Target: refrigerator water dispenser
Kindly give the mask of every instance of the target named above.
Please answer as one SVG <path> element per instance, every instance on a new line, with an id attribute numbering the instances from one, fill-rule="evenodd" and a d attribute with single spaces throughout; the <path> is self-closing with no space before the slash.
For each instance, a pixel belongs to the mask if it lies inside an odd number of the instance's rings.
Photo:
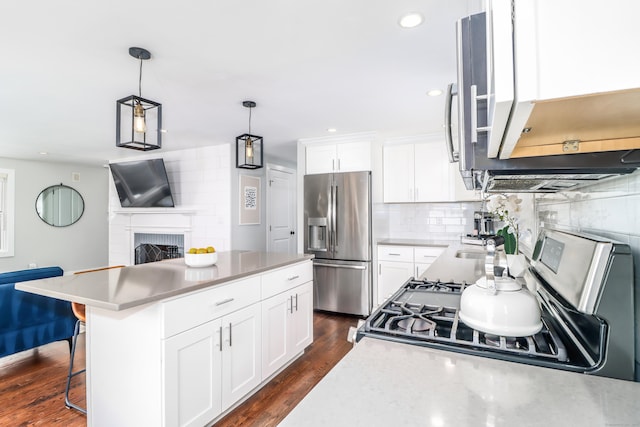
<path id="1" fill-rule="evenodd" d="M 318 218 L 308 218 L 308 250 L 319 251 L 327 251 L 327 217 L 322 217 Z"/>

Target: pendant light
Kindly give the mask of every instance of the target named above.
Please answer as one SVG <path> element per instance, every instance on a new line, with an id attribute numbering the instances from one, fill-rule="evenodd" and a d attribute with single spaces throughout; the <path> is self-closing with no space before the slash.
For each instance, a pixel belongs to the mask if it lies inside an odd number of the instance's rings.
<path id="1" fill-rule="evenodd" d="M 142 65 L 144 60 L 150 59 L 151 55 L 149 51 L 143 48 L 137 47 L 130 47 L 129 54 L 140 61 L 139 82 L 139 89 L 138 96 L 132 95 L 117 101 L 116 122 L 116 146 L 133 149 L 141 151 L 147 151 L 161 148 L 162 104 L 141 97 Z"/>
<path id="2" fill-rule="evenodd" d="M 242 104 L 244 107 L 249 108 L 249 132 L 236 137 L 236 168 L 253 169 L 263 168 L 263 139 L 261 136 L 251 135 L 251 109 L 257 106 L 254 101 L 243 101 Z"/>

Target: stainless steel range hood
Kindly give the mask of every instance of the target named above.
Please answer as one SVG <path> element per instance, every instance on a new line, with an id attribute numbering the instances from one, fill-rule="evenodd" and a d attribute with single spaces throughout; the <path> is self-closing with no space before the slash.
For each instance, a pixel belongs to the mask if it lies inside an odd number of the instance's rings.
<path id="1" fill-rule="evenodd" d="M 528 173 L 518 174 L 494 175 L 489 171 L 485 171 L 479 175 L 481 181 L 478 186 L 485 192 L 490 193 L 514 192 L 525 193 L 551 193 L 561 191 L 573 190 L 592 183 L 622 175 L 618 173 L 586 173 L 582 174 L 574 173 L 551 175 L 527 174 Z"/>

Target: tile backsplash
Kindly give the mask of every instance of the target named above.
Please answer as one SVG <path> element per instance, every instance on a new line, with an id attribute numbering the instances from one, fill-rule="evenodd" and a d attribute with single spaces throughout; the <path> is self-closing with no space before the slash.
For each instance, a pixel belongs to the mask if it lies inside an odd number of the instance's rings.
<path id="1" fill-rule="evenodd" d="M 460 236 L 471 232 L 473 228 L 473 212 L 480 209 L 481 202 L 461 202 L 459 203 L 433 203 L 411 204 L 387 204 L 381 203 L 373 205 L 373 226 L 376 239 L 385 239 L 389 238 L 402 239 L 424 239 L 433 240 L 460 241 Z"/>
<path id="2" fill-rule="evenodd" d="M 636 320 L 635 324 L 636 332 L 636 381 L 640 380 L 640 173 L 633 174 L 609 180 L 574 191 L 536 196 L 536 215 L 540 226 L 549 226 L 571 231 L 585 232 L 613 239 L 629 245 L 633 254 L 634 262 Z"/>

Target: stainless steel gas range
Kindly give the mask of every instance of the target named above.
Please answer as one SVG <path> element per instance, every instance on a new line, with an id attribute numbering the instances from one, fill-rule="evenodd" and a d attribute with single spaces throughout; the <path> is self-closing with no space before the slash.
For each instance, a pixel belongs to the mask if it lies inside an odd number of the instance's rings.
<path id="1" fill-rule="evenodd" d="M 446 282 L 444 277 L 431 277 L 421 280 L 410 279 L 392 296 L 372 313 L 358 332 L 356 338 L 371 337 L 521 363 L 628 380 L 634 380 L 635 352 L 633 261 L 629 246 L 594 236 L 543 229 L 539 235 L 530 265 L 524 277 L 525 285 L 534 292 L 540 307 L 543 329 L 531 336 L 497 336 L 472 329 L 459 318 L 461 294 L 472 283 L 460 282 Z"/>

